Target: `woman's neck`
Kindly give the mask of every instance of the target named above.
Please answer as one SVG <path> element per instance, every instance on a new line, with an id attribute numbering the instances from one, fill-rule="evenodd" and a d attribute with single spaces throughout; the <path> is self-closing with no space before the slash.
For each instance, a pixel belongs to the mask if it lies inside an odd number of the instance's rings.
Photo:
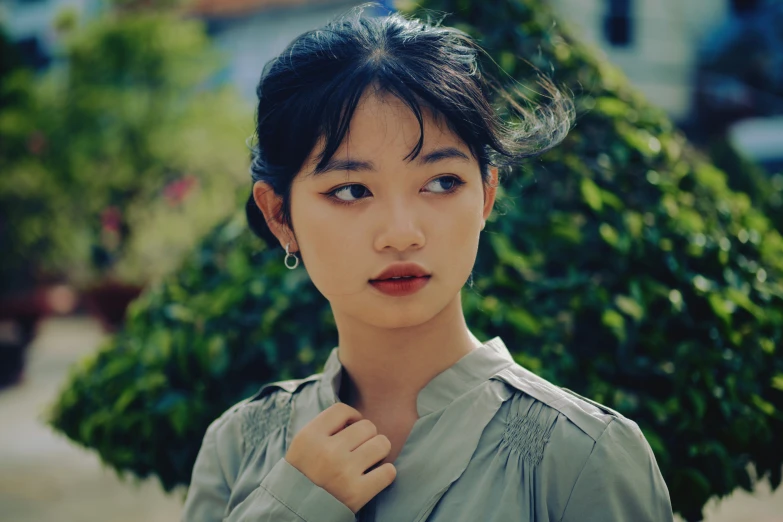
<path id="1" fill-rule="evenodd" d="M 346 317 L 340 317 L 335 313 L 339 334 L 339 357 L 348 378 L 343 388 L 350 405 L 361 412 L 386 412 L 390 415 L 416 414 L 416 401 L 420 390 L 437 375 L 451 366 L 482 343 L 467 329 L 459 295 L 439 314 L 426 323 L 409 328 L 383 329 L 359 324 Z"/>

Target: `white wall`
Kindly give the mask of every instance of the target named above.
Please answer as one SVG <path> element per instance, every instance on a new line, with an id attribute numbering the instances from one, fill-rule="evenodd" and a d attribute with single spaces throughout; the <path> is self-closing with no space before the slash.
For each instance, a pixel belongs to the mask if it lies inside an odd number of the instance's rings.
<path id="1" fill-rule="evenodd" d="M 608 4 L 607 0 L 551 0 L 565 22 L 585 39 L 598 45 L 606 54 L 608 59 L 619 66 L 651 102 L 665 109 L 675 119 L 683 119 L 689 114 L 692 86 L 692 78 L 697 48 L 704 36 L 728 15 L 728 0 L 632 0 L 634 21 L 632 45 L 626 48 L 611 46 L 604 37 L 603 20 Z"/>

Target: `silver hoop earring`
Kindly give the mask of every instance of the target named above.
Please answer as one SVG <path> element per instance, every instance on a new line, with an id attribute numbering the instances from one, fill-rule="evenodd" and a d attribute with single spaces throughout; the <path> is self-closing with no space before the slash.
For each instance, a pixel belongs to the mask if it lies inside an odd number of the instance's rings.
<path id="1" fill-rule="evenodd" d="M 293 254 L 289 253 L 289 249 L 290 243 L 288 243 L 285 248 L 286 252 L 286 256 L 284 260 L 284 264 L 285 264 L 287 268 L 292 270 L 296 268 L 298 268 L 297 267 L 299 263 L 299 258 L 298 258 Z M 288 262 L 289 257 L 293 257 L 295 260 L 293 267 L 289 265 Z"/>

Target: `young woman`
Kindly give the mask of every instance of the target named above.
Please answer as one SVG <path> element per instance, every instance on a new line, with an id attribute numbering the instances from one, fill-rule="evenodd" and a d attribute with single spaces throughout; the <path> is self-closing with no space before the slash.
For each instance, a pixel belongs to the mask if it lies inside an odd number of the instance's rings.
<path id="1" fill-rule="evenodd" d="M 303 34 L 266 67 L 258 86 L 257 139 L 251 170 L 254 183 L 246 211 L 254 233 L 285 250 L 286 267 L 307 271 L 316 288 L 330 301 L 340 338 L 322 372 L 303 379 L 275 382 L 227 411 L 209 426 L 197 458 L 183 514 L 184 522 L 289 522 L 410 521 L 663 522 L 673 520 L 669 495 L 649 445 L 635 423 L 612 410 L 553 385 L 515 363 L 501 338 L 479 341 L 466 326 L 459 296 L 476 259 L 480 233 L 492 211 L 498 184 L 498 169 L 557 145 L 571 127 L 573 107 L 545 80 L 551 103 L 524 115 L 523 125 L 505 124 L 491 104 L 494 89 L 477 65 L 480 48 L 461 31 L 394 15 L 370 19 L 357 10 L 320 29 Z"/>

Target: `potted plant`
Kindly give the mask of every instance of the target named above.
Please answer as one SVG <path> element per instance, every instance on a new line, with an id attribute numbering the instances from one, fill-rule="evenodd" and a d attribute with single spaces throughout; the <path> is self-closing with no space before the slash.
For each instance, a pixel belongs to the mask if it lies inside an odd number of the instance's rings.
<path id="1" fill-rule="evenodd" d="M 221 63 L 208 39 L 202 21 L 181 19 L 175 12 L 120 8 L 109 10 L 80 26 L 71 15 L 62 15 L 56 24 L 66 44 L 61 68 L 50 69 L 33 83 L 31 75 L 3 76 L 3 93 L 11 92 L 16 99 L 0 108 L 4 175 L 0 181 L 0 199 L 13 227 L 6 226 L 9 260 L 41 272 L 59 274 L 84 295 L 85 309 L 95 314 L 108 331 L 114 331 L 121 322 L 128 303 L 135 298 L 149 281 L 161 276 L 161 266 L 169 269 L 193 243 L 192 236 L 230 211 L 230 204 L 220 203 L 233 196 L 233 188 L 245 178 L 245 138 L 252 130 L 251 113 L 232 88 L 211 83 Z M 169 230 L 169 242 L 161 244 L 154 263 L 145 245 L 159 237 L 163 230 Z M 176 233 L 151 218 L 180 223 Z M 206 190 L 214 191 L 211 202 L 218 206 L 205 210 Z"/>

